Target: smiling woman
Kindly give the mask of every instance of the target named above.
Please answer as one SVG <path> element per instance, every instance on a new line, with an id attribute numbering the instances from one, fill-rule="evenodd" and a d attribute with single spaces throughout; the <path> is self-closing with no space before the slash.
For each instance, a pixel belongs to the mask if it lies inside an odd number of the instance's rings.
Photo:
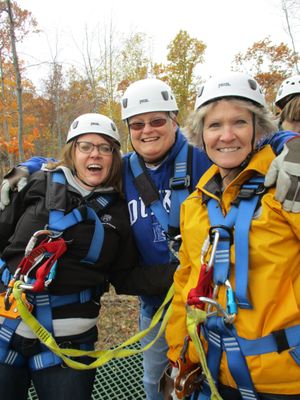
<path id="1" fill-rule="evenodd" d="M 166 330 L 166 336 L 170 349 L 168 355 L 173 365 L 181 366 L 175 382 L 177 390 L 186 377 L 180 373 L 187 368 L 190 376 L 196 376 L 192 400 L 207 400 L 211 398 L 229 400 L 251 399 L 256 400 L 295 400 L 300 398 L 299 366 L 293 351 L 299 349 L 300 339 L 291 340 L 292 332 L 300 332 L 300 282 L 299 263 L 300 213 L 288 214 L 276 199 L 274 188 L 265 189 L 263 179 L 275 156 L 270 146 L 258 147 L 260 136 L 273 132 L 274 126 L 258 84 L 253 78 L 245 74 L 233 72 L 211 78 L 200 88 L 196 102 L 196 114 L 198 130 L 205 151 L 213 164 L 200 179 L 195 190 L 181 205 L 181 227 L 182 243 L 180 251 L 180 266 L 174 276 L 175 294 L 171 305 L 173 312 Z"/>
<path id="2" fill-rule="evenodd" d="M 75 155 L 74 163 L 76 171 L 75 177 L 88 189 L 91 188 L 96 187 L 106 182 L 110 172 L 113 160 L 113 142 L 103 136 L 96 134 L 85 134 L 80 137 L 80 142 L 75 142 Z"/>
<path id="3" fill-rule="evenodd" d="M 51 332 L 58 345 L 75 349 L 92 350 L 97 339 L 97 324 L 100 306 L 100 299 L 110 282 L 115 288 L 117 293 L 136 295 L 163 295 L 170 286 L 176 266 L 150 264 L 149 268 L 141 268 L 131 230 L 127 205 L 121 191 L 122 166 L 119 136 L 114 122 L 104 115 L 93 113 L 79 116 L 71 125 L 63 151 L 61 161 L 47 164 L 44 170 L 31 175 L 27 185 L 19 192 L 12 195 L 10 204 L 0 214 L 0 231 L 1 273 L 3 285 L 12 287 L 14 280 L 10 281 L 12 275 L 16 281 L 26 276 L 26 286 L 23 293 L 34 306 L 34 314 L 41 325 Z M 64 400 L 67 392 L 72 393 L 73 400 L 90 400 L 96 369 L 82 365 L 82 369 L 62 368 L 62 359 L 41 344 L 32 330 L 18 318 L 10 331 L 10 341 L 0 340 L 0 398 L 26 400 L 29 385 L 32 380 L 40 400 Z M 12 323 L 4 319 L 0 309 L 0 331 Z M 93 360 L 83 356 L 79 361 L 83 364 L 90 364 Z M 28 251 L 28 243 L 32 244 L 34 238 L 37 246 Z M 23 262 L 24 251 L 30 260 Z M 159 273 L 163 267 L 165 272 L 163 278 Z M 24 263 L 30 269 L 24 270 Z"/>

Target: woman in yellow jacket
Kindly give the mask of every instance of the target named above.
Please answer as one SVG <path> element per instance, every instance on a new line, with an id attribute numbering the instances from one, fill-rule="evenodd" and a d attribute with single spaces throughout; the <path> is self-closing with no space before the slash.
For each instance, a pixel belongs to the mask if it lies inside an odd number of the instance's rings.
<path id="1" fill-rule="evenodd" d="M 264 189 L 261 183 L 274 157 L 272 150 L 267 146 L 258 151 L 255 146 L 261 137 L 275 130 L 266 109 L 263 95 L 256 81 L 247 75 L 239 73 L 231 73 L 208 80 L 199 92 L 196 102 L 196 119 L 203 146 L 214 165 L 202 176 L 195 190 L 182 205 L 181 214 L 182 245 L 180 251 L 180 267 L 175 274 L 175 295 L 172 303 L 173 311 L 166 333 L 170 349 L 168 355 L 173 364 L 178 366 L 178 359 L 199 365 L 199 351 L 192 340 L 183 350 L 184 339 L 189 337 L 186 323 L 187 309 L 205 309 L 207 319 L 197 328 L 206 353 L 206 361 L 211 374 L 206 373 L 200 392 L 193 394 L 193 399 L 201 400 L 220 397 L 211 397 L 211 391 L 207 381 L 210 375 L 223 399 L 263 400 L 300 399 L 300 214 L 288 214 L 274 197 L 274 188 Z M 210 283 L 205 285 L 205 277 Z"/>

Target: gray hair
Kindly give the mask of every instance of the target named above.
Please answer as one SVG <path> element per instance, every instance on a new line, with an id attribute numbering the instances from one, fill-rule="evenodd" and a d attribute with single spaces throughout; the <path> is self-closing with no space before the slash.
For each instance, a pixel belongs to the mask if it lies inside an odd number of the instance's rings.
<path id="1" fill-rule="evenodd" d="M 207 114 L 217 103 L 223 100 L 234 103 L 233 104 L 246 109 L 252 113 L 255 117 L 255 128 L 256 136 L 255 140 L 256 144 L 262 138 L 270 135 L 278 130 L 271 114 L 265 107 L 258 106 L 252 102 L 232 97 L 227 97 L 210 103 L 191 113 L 188 119 L 186 127 L 184 129 L 185 134 L 191 144 L 195 145 L 196 147 L 203 148 L 203 135 L 204 121 Z"/>

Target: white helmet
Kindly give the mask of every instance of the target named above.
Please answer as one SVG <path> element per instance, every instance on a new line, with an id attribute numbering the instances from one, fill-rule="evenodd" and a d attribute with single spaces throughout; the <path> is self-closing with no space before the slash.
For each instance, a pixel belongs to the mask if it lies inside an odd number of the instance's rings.
<path id="1" fill-rule="evenodd" d="M 116 126 L 114 122 L 109 118 L 101 114 L 95 113 L 89 113 L 78 116 L 72 123 L 69 129 L 67 137 L 66 143 L 81 135 L 89 133 L 95 133 L 108 136 L 114 139 L 120 146 L 120 139 L 118 131 Z"/>
<path id="2" fill-rule="evenodd" d="M 236 72 L 230 72 L 226 74 L 211 78 L 199 88 L 195 104 L 195 110 L 210 102 L 226 97 L 235 97 L 252 101 L 257 104 L 264 107 L 266 106 L 265 99 L 261 89 L 256 81 L 250 76 L 244 73 Z"/>
<path id="3" fill-rule="evenodd" d="M 300 75 L 295 75 L 293 76 L 288 78 L 284 80 L 278 90 L 275 102 L 276 106 L 280 108 L 281 109 L 283 109 L 286 104 L 293 96 L 294 95 L 299 94 L 300 96 Z"/>
<path id="4" fill-rule="evenodd" d="M 178 108 L 175 97 L 170 87 L 164 82 L 158 79 L 149 78 L 133 82 L 126 90 L 121 101 L 122 115 L 122 119 L 125 120 L 132 116 L 149 112 L 164 111 L 168 112 L 174 111 L 178 111 Z"/>

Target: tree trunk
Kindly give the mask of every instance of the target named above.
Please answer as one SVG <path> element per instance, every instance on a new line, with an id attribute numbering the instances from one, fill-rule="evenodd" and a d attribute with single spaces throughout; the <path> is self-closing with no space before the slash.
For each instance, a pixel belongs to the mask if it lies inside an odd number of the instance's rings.
<path id="1" fill-rule="evenodd" d="M 0 69 L 1 89 L 1 94 L 3 109 L 2 107 L 3 121 L 3 127 L 4 137 L 7 143 L 8 142 L 10 141 L 10 136 L 8 127 L 7 116 L 7 107 L 5 99 L 5 91 L 4 74 L 3 70 L 2 55 L 0 50 Z M 2 150 L 3 156 L 7 156 L 9 163 L 9 167 L 12 168 L 13 166 L 13 159 L 12 155 L 8 152 L 6 153 Z"/>
<path id="2" fill-rule="evenodd" d="M 12 50 L 13 62 L 16 78 L 17 103 L 18 109 L 18 134 L 19 156 L 19 161 L 21 162 L 25 160 L 24 152 L 23 147 L 23 118 L 22 95 L 22 86 L 20 70 L 19 66 L 18 57 L 16 49 L 16 43 L 14 23 L 13 15 L 10 0 L 6 0 L 9 19 L 11 44 Z"/>

